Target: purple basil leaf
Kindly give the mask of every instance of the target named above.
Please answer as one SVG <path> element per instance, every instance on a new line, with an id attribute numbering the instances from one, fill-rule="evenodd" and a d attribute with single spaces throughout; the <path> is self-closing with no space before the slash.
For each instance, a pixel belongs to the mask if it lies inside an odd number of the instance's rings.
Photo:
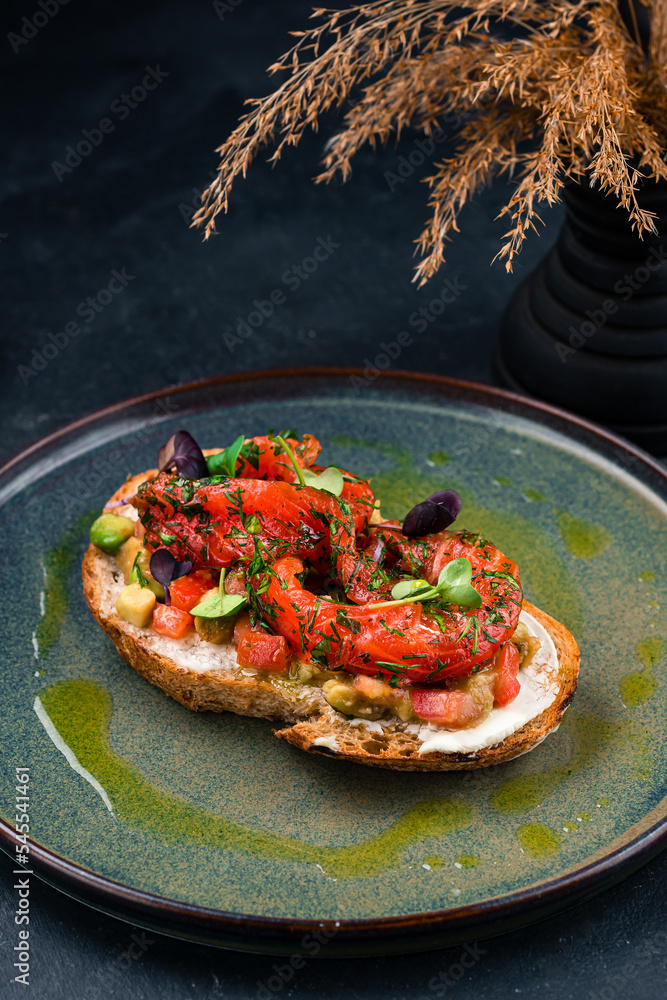
<path id="1" fill-rule="evenodd" d="M 439 532 L 450 526 L 456 519 L 461 511 L 462 503 L 460 496 L 453 490 L 443 490 L 433 494 L 413 508 L 406 516 L 403 523 L 403 533 L 409 538 L 421 537 Z"/>
<path id="2" fill-rule="evenodd" d="M 174 580 L 187 574 L 192 570 L 193 564 L 190 560 L 178 561 L 167 548 L 159 548 L 152 554 L 149 565 L 150 572 L 154 579 L 165 588 L 165 604 L 170 605 L 169 584 Z"/>
<path id="3" fill-rule="evenodd" d="M 192 436 L 186 430 L 180 430 L 170 438 L 168 442 L 161 448 L 158 454 L 159 473 L 175 467 L 179 476 L 191 479 L 199 479 L 207 477 L 209 473 L 206 461 L 200 448 Z"/>

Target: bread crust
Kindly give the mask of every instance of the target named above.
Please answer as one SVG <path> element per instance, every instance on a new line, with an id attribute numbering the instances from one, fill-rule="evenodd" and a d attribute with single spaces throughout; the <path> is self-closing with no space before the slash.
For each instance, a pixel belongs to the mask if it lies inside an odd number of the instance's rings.
<path id="1" fill-rule="evenodd" d="M 580 654 L 574 638 L 563 625 L 525 600 L 523 606 L 549 633 L 557 650 L 559 689 L 556 699 L 547 709 L 498 744 L 472 752 L 458 753 L 436 751 L 419 754 L 423 742 L 397 722 L 380 733 L 350 722 L 327 703 L 320 688 L 240 669 L 228 658 L 214 655 L 217 647 L 211 647 L 211 666 L 193 668 L 155 648 L 154 633 L 131 626 L 117 615 L 110 594 L 121 576 L 113 560 L 91 544 L 82 563 L 83 592 L 91 613 L 116 646 L 121 656 L 144 678 L 193 711 L 227 711 L 289 724 L 274 731 L 276 736 L 305 751 L 372 766 L 400 770 L 466 770 L 494 765 L 529 752 L 557 728 L 576 691 Z M 108 502 L 124 499 L 135 493 L 139 484 L 156 473 L 153 469 L 127 480 Z M 162 639 L 163 646 L 173 641 Z"/>

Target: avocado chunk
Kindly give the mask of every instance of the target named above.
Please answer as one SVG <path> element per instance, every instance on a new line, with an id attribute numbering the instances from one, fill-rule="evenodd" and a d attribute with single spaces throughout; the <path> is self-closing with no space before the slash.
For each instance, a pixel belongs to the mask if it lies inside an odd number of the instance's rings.
<path id="1" fill-rule="evenodd" d="M 144 549 L 144 545 L 140 539 L 133 535 L 123 543 L 115 554 L 115 562 L 123 574 L 125 584 L 130 583 L 130 576 L 137 556 L 141 554 Z"/>
<path id="2" fill-rule="evenodd" d="M 133 582 L 143 583 L 151 589 L 158 599 L 164 599 L 164 588 L 155 580 L 150 572 L 150 552 L 136 536 L 132 536 L 122 544 L 115 555 L 116 564 L 123 573 L 126 584 Z M 137 572 L 137 566 L 141 573 L 143 578 L 142 580 Z"/>
<path id="3" fill-rule="evenodd" d="M 137 581 L 126 586 L 120 594 L 116 602 L 116 610 L 119 616 L 131 624 L 141 628 L 147 627 L 151 622 L 156 602 L 155 594 L 147 587 L 142 587 Z"/>
<path id="4" fill-rule="evenodd" d="M 135 523 L 132 519 L 109 513 L 104 513 L 93 523 L 90 529 L 90 541 L 97 547 L 107 554 L 115 554 L 122 544 L 134 534 Z"/>
<path id="5" fill-rule="evenodd" d="M 236 620 L 236 616 L 230 616 L 226 617 L 216 618 L 211 619 L 199 617 L 194 617 L 195 627 L 197 632 L 202 640 L 217 644 L 231 643 L 233 639 L 234 628 Z"/>

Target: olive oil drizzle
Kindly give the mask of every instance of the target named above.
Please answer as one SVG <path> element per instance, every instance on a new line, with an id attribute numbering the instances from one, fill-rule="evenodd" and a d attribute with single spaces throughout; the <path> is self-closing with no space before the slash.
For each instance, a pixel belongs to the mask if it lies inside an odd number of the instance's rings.
<path id="1" fill-rule="evenodd" d="M 37 625 L 35 634 L 40 658 L 47 655 L 59 639 L 62 625 L 69 609 L 69 596 L 67 583 L 69 574 L 77 562 L 81 541 L 100 512 L 99 508 L 81 514 L 70 523 L 58 543 L 49 550 L 44 560 L 44 612 Z"/>
<path id="2" fill-rule="evenodd" d="M 376 876 L 402 866 L 405 853 L 411 846 L 430 839 L 446 836 L 470 825 L 475 817 L 473 807 L 452 796 L 433 798 L 415 804 L 378 835 L 352 845 L 332 848 L 235 822 L 153 787 L 136 768 L 122 759 L 111 747 L 108 731 L 112 710 L 111 694 L 102 686 L 87 679 L 70 679 L 40 690 L 40 700 L 55 729 L 81 765 L 99 782 L 111 801 L 117 819 L 135 828 L 146 829 L 167 842 L 189 843 L 287 862 L 317 865 L 331 878 L 346 879 Z"/>

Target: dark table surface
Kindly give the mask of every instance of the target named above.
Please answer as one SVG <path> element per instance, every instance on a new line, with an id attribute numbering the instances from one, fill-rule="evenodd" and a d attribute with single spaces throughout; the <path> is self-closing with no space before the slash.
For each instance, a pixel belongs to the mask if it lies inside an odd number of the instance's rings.
<path id="1" fill-rule="evenodd" d="M 508 189 L 499 181 L 467 207 L 445 268 L 421 291 L 412 283 L 413 245 L 426 215 L 425 165 L 408 168 L 417 135 L 406 134 L 397 147 L 360 155 L 350 184 L 324 187 L 310 183 L 325 139 L 336 126 L 331 119 L 272 170 L 260 160 L 235 190 L 229 214 L 218 222 L 219 235 L 205 243 L 188 225 L 195 199 L 216 167 L 215 149 L 236 122 L 244 99 L 270 89 L 264 70 L 289 44 L 288 30 L 303 26 L 311 6 L 306 0 L 251 0 L 80 4 L 46 0 L 45 5 L 10 2 L 1 59 L 6 69 L 5 179 L 0 217 L 3 318 L 0 459 L 67 422 L 136 393 L 217 374 L 299 364 L 366 365 L 449 280 L 457 298 L 400 356 L 399 367 L 491 382 L 491 352 L 501 313 L 513 290 L 557 236 L 560 210 L 545 211 L 543 235 L 529 239 L 513 275 L 491 262 L 506 225 L 496 218 Z M 519 996 L 584 1000 L 666 997 L 667 855 L 662 855 L 614 889 L 533 927 L 479 943 L 476 963 L 459 981 L 461 946 L 423 955 L 347 961 L 310 960 L 275 996 L 381 998 L 385 1000 L 448 996 L 486 1000 Z M 74 902 L 40 882 L 33 882 L 31 905 L 31 995 L 42 998 L 252 998 L 280 959 L 218 951 L 142 932 Z M 15 894 L 9 858 L 0 855 L 0 996 L 12 996 L 24 987 L 12 982 Z M 247 343 L 225 337 L 276 287 L 287 297 Z M 320 242 L 330 251 L 314 273 L 286 281 Z M 121 101 L 152 69 L 156 87 L 130 109 Z M 114 270 L 124 276 L 122 286 L 99 311 L 86 307 L 89 296 L 99 307 Z M 85 130 L 97 140 L 77 163 L 67 149 L 86 140 Z M 82 332 L 70 338 L 57 337 L 73 322 Z M 94 132 L 105 117 L 114 125 L 106 134 Z"/>

